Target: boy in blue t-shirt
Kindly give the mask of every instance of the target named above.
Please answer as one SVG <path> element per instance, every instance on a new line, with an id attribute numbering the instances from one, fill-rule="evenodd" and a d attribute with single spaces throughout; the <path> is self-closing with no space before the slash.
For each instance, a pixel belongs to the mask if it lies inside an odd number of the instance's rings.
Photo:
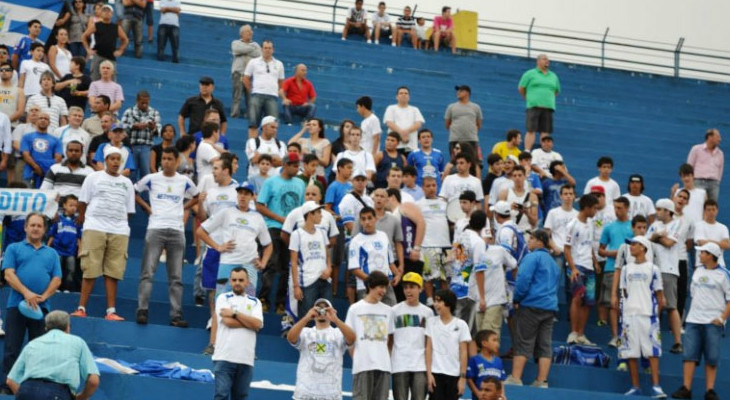
<path id="1" fill-rule="evenodd" d="M 75 222 L 76 214 L 78 206 L 78 199 L 75 195 L 71 194 L 62 198 L 59 205 L 62 209 L 58 214 L 58 219 L 51 225 L 48 235 L 48 246 L 53 248 L 58 253 L 61 263 L 63 276 L 61 290 L 77 292 L 80 288 L 80 280 L 77 272 L 77 254 L 81 243 L 82 227 Z"/>
<path id="2" fill-rule="evenodd" d="M 499 337 L 496 332 L 489 330 L 482 330 L 476 333 L 476 343 L 480 348 L 480 352 L 468 360 L 466 376 L 469 387 L 472 393 L 472 400 L 478 400 L 478 396 L 482 381 L 490 376 L 496 377 L 503 382 L 506 378 L 506 374 L 503 367 L 503 363 L 499 356 Z"/>

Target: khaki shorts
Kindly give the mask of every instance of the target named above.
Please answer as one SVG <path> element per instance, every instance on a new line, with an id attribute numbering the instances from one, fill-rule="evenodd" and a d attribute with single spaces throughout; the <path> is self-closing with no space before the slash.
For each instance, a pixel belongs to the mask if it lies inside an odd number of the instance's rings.
<path id="1" fill-rule="evenodd" d="M 103 275 L 118 280 L 122 280 L 125 272 L 128 255 L 127 251 L 129 239 L 127 235 L 114 234 L 91 230 L 85 230 L 82 236 L 80 260 L 80 264 L 84 279 L 95 279 Z"/>
<path id="2" fill-rule="evenodd" d="M 488 330 L 495 331 L 499 339 L 501 335 L 501 330 L 504 314 L 503 316 L 504 307 L 503 305 L 489 306 L 484 312 L 477 312 L 476 319 L 477 327 L 477 331 Z"/>

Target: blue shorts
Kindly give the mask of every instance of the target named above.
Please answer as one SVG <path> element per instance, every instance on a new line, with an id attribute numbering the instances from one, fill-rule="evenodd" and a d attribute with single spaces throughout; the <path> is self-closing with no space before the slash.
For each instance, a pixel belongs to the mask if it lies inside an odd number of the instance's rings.
<path id="1" fill-rule="evenodd" d="M 698 364 L 703 357 L 706 366 L 717 366 L 720 358 L 721 341 L 724 328 L 713 324 L 705 324 L 685 323 L 685 333 L 683 337 L 684 346 L 683 361 L 693 361 Z"/>
<path id="2" fill-rule="evenodd" d="M 220 253 L 211 248 L 207 248 L 202 264 L 202 278 L 201 285 L 204 289 L 211 290 L 215 290 L 219 267 Z"/>
<path id="3" fill-rule="evenodd" d="M 587 306 L 590 307 L 595 305 L 596 301 L 595 291 L 596 281 L 595 272 L 584 267 L 580 266 L 576 266 L 579 272 L 578 279 L 571 283 L 571 294 L 575 299 L 576 296 L 583 299 L 583 306 Z M 571 270 L 566 268 L 566 273 L 570 274 Z"/>

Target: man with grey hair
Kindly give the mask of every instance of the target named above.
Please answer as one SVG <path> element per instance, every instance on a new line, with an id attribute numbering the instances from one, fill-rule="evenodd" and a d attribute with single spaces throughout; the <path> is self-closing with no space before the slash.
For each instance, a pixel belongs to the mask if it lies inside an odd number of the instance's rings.
<path id="1" fill-rule="evenodd" d="M 66 150 L 69 143 L 73 141 L 77 141 L 83 144 L 83 155 L 82 160 L 86 160 L 88 148 L 91 141 L 91 136 L 82 126 L 84 115 L 84 110 L 77 106 L 71 106 L 69 109 L 68 124 L 63 126 L 58 127 L 55 131 L 51 132 L 54 136 L 60 140 L 63 148 L 64 158 L 65 159 Z"/>
<path id="2" fill-rule="evenodd" d="M 292 115 L 297 115 L 307 120 L 314 118 L 316 109 L 315 103 L 316 97 L 316 93 L 312 83 L 306 79 L 307 73 L 307 67 L 303 64 L 298 64 L 295 68 L 295 75 L 283 81 L 279 94 L 282 99 L 283 117 L 284 122 L 288 124 L 292 124 Z"/>
<path id="3" fill-rule="evenodd" d="M 100 373 L 94 361 L 93 356 L 83 339 L 75 335 L 70 334 L 70 318 L 68 313 L 57 310 L 47 314 L 45 318 L 45 334 L 28 343 L 8 375 L 6 383 L 18 399 L 69 399 L 83 400 L 90 399 L 98 387 Z M 84 380 L 84 389 L 78 393 L 74 393 Z"/>
<path id="4" fill-rule="evenodd" d="M 553 129 L 553 114 L 555 110 L 555 98 L 560 92 L 560 83 L 557 75 L 549 69 L 549 60 L 546 54 L 540 54 L 537 58 L 537 64 L 536 68 L 526 71 L 522 76 L 518 85 L 518 90 L 521 95 L 526 101 L 526 133 L 524 143 L 524 150 L 530 151 L 535 141 L 536 137 L 535 132 L 546 134 L 552 133 Z"/>
<path id="5" fill-rule="evenodd" d="M 261 49 L 260 45 L 252 40 L 253 36 L 253 30 L 249 24 L 242 26 L 239 30 L 240 39 L 231 41 L 231 50 L 233 57 L 231 68 L 231 73 L 233 88 L 231 111 L 230 118 L 237 118 L 241 115 L 240 108 L 241 97 L 245 96 L 245 107 L 246 111 L 244 114 L 248 112 L 250 92 L 245 89 L 243 81 L 243 75 L 248 64 L 251 59 L 261 56 Z"/>

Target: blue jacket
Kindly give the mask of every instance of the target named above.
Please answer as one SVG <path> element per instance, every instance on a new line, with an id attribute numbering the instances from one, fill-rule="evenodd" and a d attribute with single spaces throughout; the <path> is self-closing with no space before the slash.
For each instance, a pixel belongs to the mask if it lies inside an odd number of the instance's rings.
<path id="1" fill-rule="evenodd" d="M 559 282 L 559 268 L 548 252 L 544 249 L 537 249 L 524 256 L 519 266 L 514 292 L 514 303 L 519 303 L 520 306 L 552 311 L 558 311 L 558 302 L 557 293 Z"/>

